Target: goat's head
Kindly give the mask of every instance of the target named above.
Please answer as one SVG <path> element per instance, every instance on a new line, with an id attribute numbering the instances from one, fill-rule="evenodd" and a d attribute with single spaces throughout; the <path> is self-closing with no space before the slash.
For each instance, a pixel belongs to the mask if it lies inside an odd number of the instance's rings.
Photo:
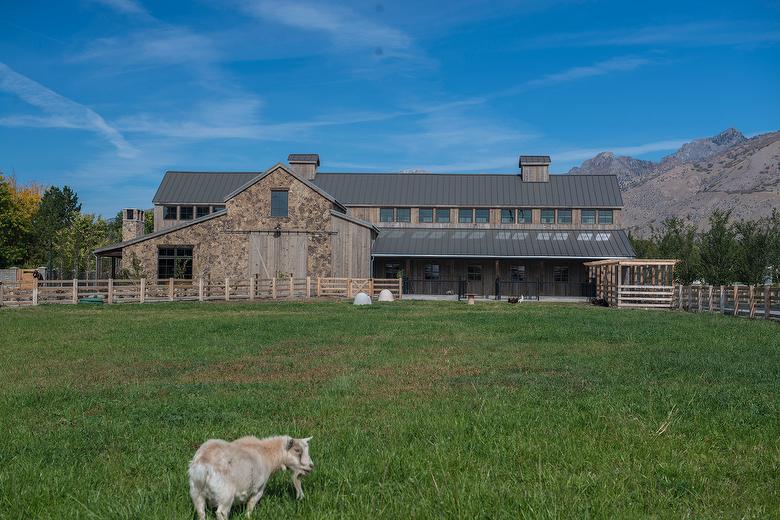
<path id="1" fill-rule="evenodd" d="M 311 437 L 301 439 L 289 438 L 286 443 L 284 455 L 284 465 L 289 469 L 297 473 L 308 474 L 313 470 L 314 465 L 309 453 L 309 444 Z"/>

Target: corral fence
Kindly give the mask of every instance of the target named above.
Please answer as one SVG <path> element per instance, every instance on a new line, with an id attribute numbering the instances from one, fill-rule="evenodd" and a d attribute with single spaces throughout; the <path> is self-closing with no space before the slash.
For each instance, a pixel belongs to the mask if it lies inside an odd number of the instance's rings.
<path id="1" fill-rule="evenodd" d="M 690 312 L 706 312 L 753 318 L 758 318 L 780 320 L 780 287 L 772 286 L 758 286 L 740 285 L 728 286 L 694 285 L 687 286 L 677 285 L 674 291 L 672 303 L 672 308 Z"/>
<path id="2" fill-rule="evenodd" d="M 94 299 L 109 304 L 134 302 L 139 303 L 170 301 L 211 301 L 298 300 L 314 298 L 350 298 L 362 291 L 375 299 L 384 288 L 390 290 L 394 297 L 400 299 L 403 295 L 402 283 L 399 279 L 310 277 L 302 278 L 277 278 L 267 279 L 256 277 L 242 279 L 229 277 L 222 279 L 207 278 L 150 280 L 144 279 L 63 280 L 35 280 L 31 283 L 11 282 L 0 282 L 0 306 L 25 306 L 43 304 L 75 304 L 84 299 Z"/>

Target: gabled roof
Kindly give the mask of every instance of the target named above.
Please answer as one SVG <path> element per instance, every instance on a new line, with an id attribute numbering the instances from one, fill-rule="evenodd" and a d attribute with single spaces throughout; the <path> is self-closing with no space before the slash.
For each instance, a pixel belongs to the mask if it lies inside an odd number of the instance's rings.
<path id="1" fill-rule="evenodd" d="M 297 163 L 316 164 L 316 166 L 320 166 L 320 159 L 319 154 L 288 154 L 288 163 Z"/>
<path id="2" fill-rule="evenodd" d="M 376 257 L 457 257 L 480 258 L 544 258 L 599 259 L 632 258 L 636 255 L 624 230 L 573 230 L 527 229 L 441 228 L 381 228 L 371 253 Z"/>
<path id="3" fill-rule="evenodd" d="M 262 173 L 256 176 L 238 188 L 226 195 L 223 202 L 226 202 L 258 182 L 277 169 L 281 169 L 301 182 L 325 198 L 345 211 L 347 210 L 343 205 L 330 194 L 310 181 L 293 173 L 287 166 L 281 163 L 278 163 Z"/>
<path id="4" fill-rule="evenodd" d="M 356 173 L 318 173 L 313 182 L 347 206 L 359 205 L 368 206 L 428 206 L 466 207 L 471 206 L 494 207 L 622 207 L 623 203 L 616 177 L 612 175 L 550 175 L 549 182 L 525 182 L 518 174 L 480 174 Z"/>
<path id="5" fill-rule="evenodd" d="M 263 172 L 199 172 L 167 171 L 153 199 L 153 204 L 177 204 L 181 203 L 202 204 L 222 204 L 226 195 Z"/>
<path id="6" fill-rule="evenodd" d="M 546 155 L 521 155 L 519 158 L 519 167 L 535 165 L 547 165 L 551 164 L 551 160 L 550 156 Z"/>

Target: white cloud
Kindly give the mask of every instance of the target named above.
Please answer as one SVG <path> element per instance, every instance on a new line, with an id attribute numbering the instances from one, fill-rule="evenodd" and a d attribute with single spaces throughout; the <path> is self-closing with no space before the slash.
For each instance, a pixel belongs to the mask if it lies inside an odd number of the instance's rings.
<path id="1" fill-rule="evenodd" d="M 560 161 L 575 161 L 589 159 L 600 153 L 608 150 L 618 155 L 630 155 L 635 156 L 653 152 L 675 150 L 679 148 L 684 144 L 691 141 L 691 139 L 678 139 L 676 140 L 665 140 L 635 145 L 616 147 L 611 147 L 579 149 L 560 152 L 553 154 L 553 159 Z"/>
<path id="2" fill-rule="evenodd" d="M 16 72 L 0 61 L 0 91 L 13 95 L 30 105 L 43 111 L 46 116 L 37 116 L 19 115 L 0 118 L 0 125 L 7 126 L 19 126 L 73 128 L 88 130 L 97 133 L 110 142 L 122 157 L 133 157 L 137 151 L 125 139 L 122 134 L 106 122 L 104 118 L 91 109 L 74 101 L 62 96 L 38 83 Z"/>
<path id="3" fill-rule="evenodd" d="M 148 15 L 148 13 L 144 7 L 138 2 L 134 0 L 91 0 L 94 2 L 105 6 L 124 14 L 141 15 Z"/>

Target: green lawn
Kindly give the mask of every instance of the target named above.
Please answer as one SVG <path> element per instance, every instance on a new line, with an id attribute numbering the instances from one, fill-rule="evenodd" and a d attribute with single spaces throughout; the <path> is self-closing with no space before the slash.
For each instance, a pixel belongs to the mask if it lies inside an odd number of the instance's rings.
<path id="1" fill-rule="evenodd" d="M 0 517 L 42 519 L 81 518 L 193 518 L 186 477 L 187 464 L 198 445 L 210 437 L 232 439 L 246 434 L 312 436 L 311 454 L 318 468 L 304 481 L 305 501 L 296 502 L 288 474 L 274 476 L 254 518 L 422 518 L 683 517 L 780 518 L 780 325 L 757 320 L 672 312 L 622 311 L 579 305 L 400 302 L 359 308 L 346 303 L 158 304 L 93 307 L 50 306 L 0 311 Z"/>

